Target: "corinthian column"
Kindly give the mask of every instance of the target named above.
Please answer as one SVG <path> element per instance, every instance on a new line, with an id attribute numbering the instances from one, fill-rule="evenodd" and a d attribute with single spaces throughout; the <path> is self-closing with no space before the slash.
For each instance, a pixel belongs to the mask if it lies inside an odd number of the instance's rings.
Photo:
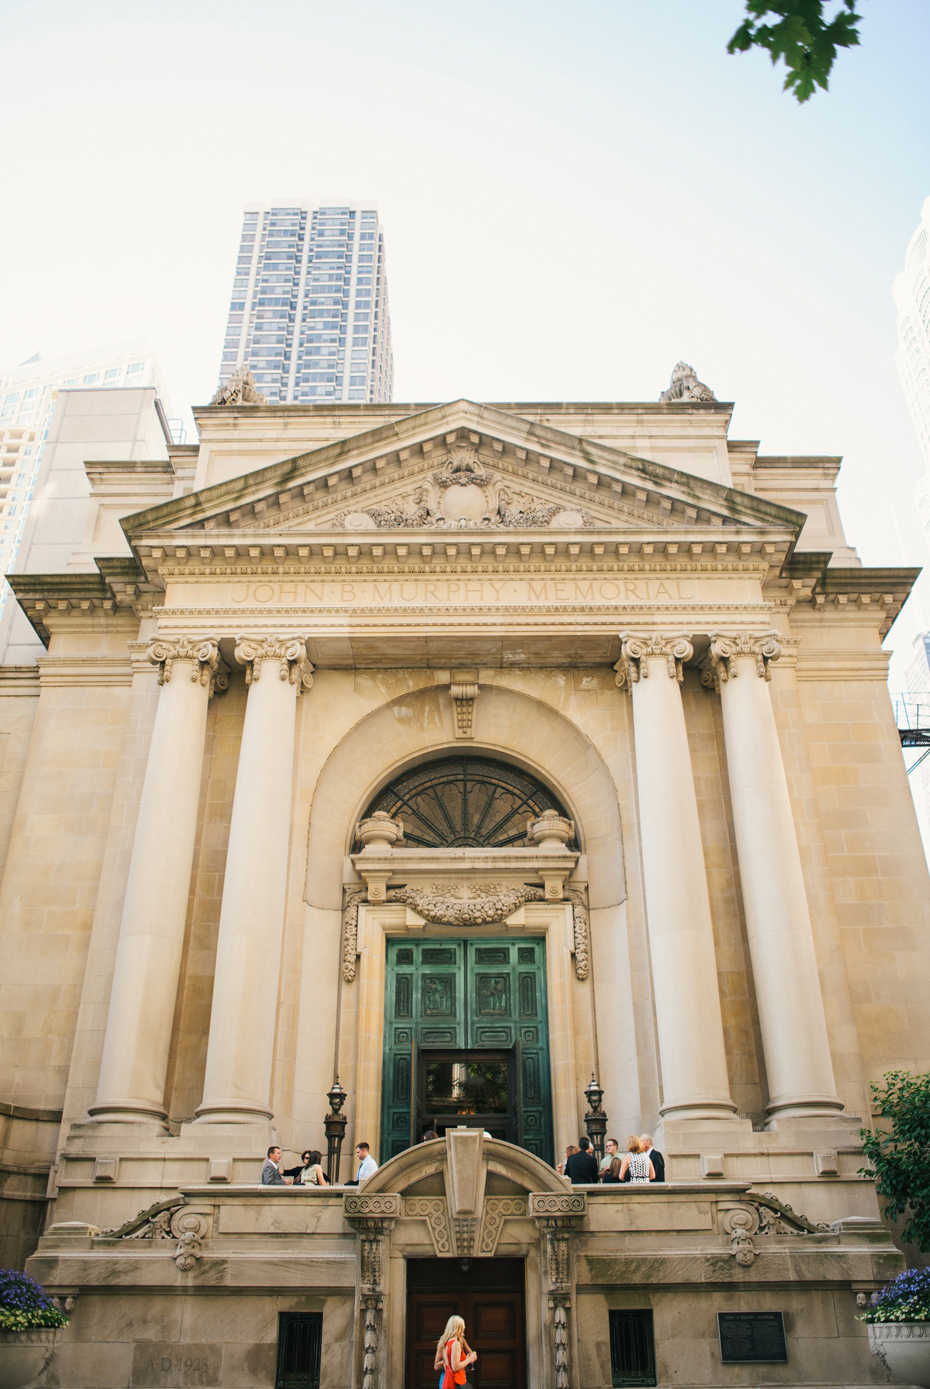
<path id="1" fill-rule="evenodd" d="M 164 1092 L 188 902 L 198 812 L 208 700 L 220 676 L 217 642 L 213 640 L 158 640 L 149 647 L 147 658 L 159 668 L 160 693 L 144 780 L 123 907 L 96 1102 L 88 1111 L 95 1118 L 111 1121 L 165 1120 Z"/>
<path id="2" fill-rule="evenodd" d="M 775 634 L 727 636 L 711 633 L 709 680 L 720 692 L 738 861 L 769 1090 L 768 1112 L 785 1117 L 831 1113 L 843 1109 L 836 1092 L 810 916 L 792 808 L 769 689 L 769 663 L 781 654 Z"/>
<path id="3" fill-rule="evenodd" d="M 619 684 L 628 686 L 632 694 L 642 860 L 662 1079 L 662 1115 L 689 1119 L 730 1117 L 736 1112 L 729 1091 L 711 916 L 694 782 L 680 690 L 683 662 L 691 657 L 693 648 L 688 637 L 640 636 L 621 634 L 622 659 L 617 665 Z"/>
<path id="4" fill-rule="evenodd" d="M 240 637 L 235 658 L 245 665 L 249 689 L 235 789 L 222 901 L 203 1102 L 196 1113 L 202 1122 L 244 1122 L 271 1118 L 270 1095 L 290 831 L 297 696 L 313 682 L 302 639 L 266 637 L 253 639 Z"/>

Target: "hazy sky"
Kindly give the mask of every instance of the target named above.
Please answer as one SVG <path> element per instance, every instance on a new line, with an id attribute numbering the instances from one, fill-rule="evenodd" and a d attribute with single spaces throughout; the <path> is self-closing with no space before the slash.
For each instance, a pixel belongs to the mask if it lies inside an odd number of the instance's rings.
<path id="1" fill-rule="evenodd" d="M 153 343 L 166 374 L 175 415 L 208 398 L 215 386 L 243 202 L 263 199 L 376 198 L 385 228 L 398 400 L 656 399 L 680 356 L 724 399 L 738 402 L 731 437 L 761 439 L 765 452 L 845 454 L 841 499 L 848 532 L 867 564 L 921 563 L 927 558 L 910 493 L 922 465 L 893 362 L 895 323 L 891 287 L 930 185 L 930 7 L 925 0 L 863 0 L 862 47 L 841 55 L 831 90 L 799 108 L 763 54 L 727 57 L 726 42 L 742 17 L 743 0 L 340 0 L 0 0 L 2 39 L 0 226 L 0 368 L 136 337 Z"/>

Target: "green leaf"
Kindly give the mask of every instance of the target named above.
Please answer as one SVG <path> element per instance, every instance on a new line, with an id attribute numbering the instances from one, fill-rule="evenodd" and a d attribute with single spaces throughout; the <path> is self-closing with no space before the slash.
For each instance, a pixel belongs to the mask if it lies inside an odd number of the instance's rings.
<path id="1" fill-rule="evenodd" d="M 829 79 L 839 48 L 847 48 L 859 44 L 858 25 L 861 19 L 855 8 L 856 0 L 841 0 L 840 10 L 829 20 L 824 17 L 824 0 L 746 0 L 747 16 L 732 37 L 727 47 L 728 53 L 745 52 L 754 47 L 767 51 L 773 63 L 784 61 L 787 71 L 783 89 L 793 92 L 799 103 L 807 101 L 817 88 L 828 89 Z M 760 23 L 771 14 L 776 22 Z"/>

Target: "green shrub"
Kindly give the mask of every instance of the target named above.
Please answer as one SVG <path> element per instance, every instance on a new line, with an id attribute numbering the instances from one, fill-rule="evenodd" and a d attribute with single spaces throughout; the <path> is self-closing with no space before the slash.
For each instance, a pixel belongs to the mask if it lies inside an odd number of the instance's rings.
<path id="1" fill-rule="evenodd" d="M 859 1173 L 875 1180 L 877 1194 L 884 1199 L 884 1213 L 891 1221 L 907 1215 L 907 1222 L 901 1232 L 902 1242 L 914 1242 L 922 1252 L 930 1252 L 930 1075 L 914 1075 L 904 1070 L 886 1073 L 884 1086 L 870 1085 L 878 1115 L 891 1121 L 886 1131 L 861 1130 L 865 1158 L 872 1164 Z"/>

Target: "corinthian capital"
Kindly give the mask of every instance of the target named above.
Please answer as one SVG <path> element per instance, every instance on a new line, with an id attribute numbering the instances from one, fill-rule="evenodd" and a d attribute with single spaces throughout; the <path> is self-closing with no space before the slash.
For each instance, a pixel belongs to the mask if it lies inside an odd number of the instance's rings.
<path id="1" fill-rule="evenodd" d="M 159 668 L 158 685 L 168 684 L 172 678 L 173 667 L 177 663 L 189 664 L 191 668 L 190 679 L 210 688 L 211 696 L 216 685 L 225 688 L 216 638 L 184 638 L 175 640 L 160 638 L 150 644 L 147 651 L 147 660 Z"/>
<path id="2" fill-rule="evenodd" d="M 685 634 L 666 636 L 661 634 L 641 635 L 626 632 L 620 634 L 621 646 L 621 659 L 615 665 L 617 685 L 629 689 L 641 679 L 647 678 L 649 674 L 648 658 L 664 658 L 668 676 L 681 684 L 683 677 L 682 664 L 693 656 L 693 647 L 689 636 Z"/>
<path id="3" fill-rule="evenodd" d="M 246 667 L 246 685 L 256 682 L 261 678 L 262 666 L 265 661 L 279 661 L 279 678 L 297 686 L 298 696 L 312 685 L 313 666 L 307 659 L 304 639 L 297 637 L 282 638 L 274 636 L 248 637 L 240 635 L 235 650 L 235 658 Z"/>
<path id="4" fill-rule="evenodd" d="M 749 657 L 753 659 L 757 676 L 768 681 L 771 677 L 769 667 L 770 662 L 779 658 L 781 651 L 777 633 L 771 631 L 760 634 L 739 634 L 729 635 L 718 632 L 710 632 L 709 664 L 702 677 L 704 685 L 713 685 L 718 692 L 722 683 L 739 675 L 738 658 Z"/>

